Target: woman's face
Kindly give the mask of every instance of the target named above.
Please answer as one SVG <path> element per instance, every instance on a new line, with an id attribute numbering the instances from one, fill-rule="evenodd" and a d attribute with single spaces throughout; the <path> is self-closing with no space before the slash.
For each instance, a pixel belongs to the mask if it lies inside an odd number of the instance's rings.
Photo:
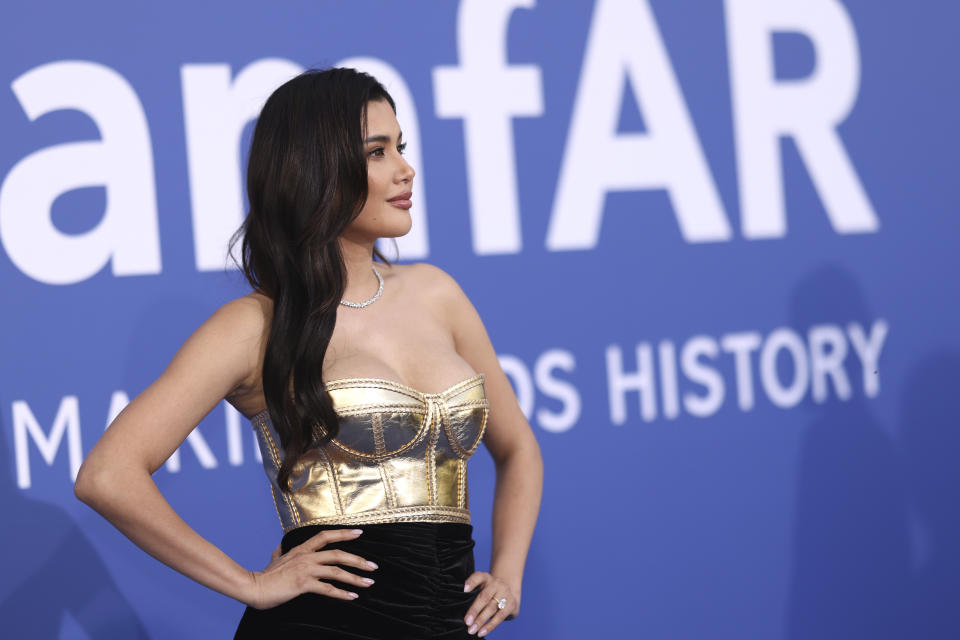
<path id="1" fill-rule="evenodd" d="M 368 183 L 368 195 L 364 207 L 344 232 L 359 241 L 372 240 L 382 237 L 398 237 L 407 233 L 412 225 L 409 210 L 411 206 L 412 186 L 415 172 L 403 157 L 404 143 L 399 125 L 393 110 L 385 100 L 368 102 L 366 112 L 366 128 L 364 144 L 367 161 Z"/>

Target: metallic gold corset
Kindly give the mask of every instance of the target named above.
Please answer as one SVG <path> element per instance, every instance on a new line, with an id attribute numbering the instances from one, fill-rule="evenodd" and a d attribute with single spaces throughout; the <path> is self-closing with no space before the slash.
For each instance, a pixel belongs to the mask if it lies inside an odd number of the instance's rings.
<path id="1" fill-rule="evenodd" d="M 348 378 L 325 383 L 340 419 L 339 436 L 322 448 L 312 448 L 295 464 L 291 476 L 291 493 L 281 491 L 276 480 L 283 456 L 280 440 L 266 411 L 250 419 L 256 431 L 264 465 L 284 532 L 309 524 L 358 524 L 407 521 L 470 523 L 467 489 L 467 460 L 479 445 L 487 424 L 489 406 L 484 391 L 484 374 L 477 374 L 437 394 L 424 394 L 404 384 L 377 378 Z"/>

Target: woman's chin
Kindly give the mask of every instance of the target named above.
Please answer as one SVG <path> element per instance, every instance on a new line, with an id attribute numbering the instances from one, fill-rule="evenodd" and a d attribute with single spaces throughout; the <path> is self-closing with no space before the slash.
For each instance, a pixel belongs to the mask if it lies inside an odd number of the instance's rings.
<path id="1" fill-rule="evenodd" d="M 406 221 L 386 227 L 381 232 L 380 237 L 385 238 L 395 238 L 405 236 L 412 229 L 412 221 L 408 215 Z"/>

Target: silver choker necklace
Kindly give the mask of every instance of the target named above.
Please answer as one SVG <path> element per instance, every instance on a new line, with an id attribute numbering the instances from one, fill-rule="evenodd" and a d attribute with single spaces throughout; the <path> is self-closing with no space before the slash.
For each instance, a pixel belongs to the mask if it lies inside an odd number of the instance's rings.
<path id="1" fill-rule="evenodd" d="M 374 296 L 362 302 L 352 302 L 341 300 L 339 304 L 355 308 L 363 308 L 371 304 L 379 298 L 383 290 L 383 281 L 382 277 L 375 267 L 373 267 L 373 271 L 379 282 L 379 287 Z"/>

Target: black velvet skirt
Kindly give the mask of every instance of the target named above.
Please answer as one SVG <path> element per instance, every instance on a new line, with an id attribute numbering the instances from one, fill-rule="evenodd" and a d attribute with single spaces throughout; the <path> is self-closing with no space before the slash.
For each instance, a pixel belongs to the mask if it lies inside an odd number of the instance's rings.
<path id="1" fill-rule="evenodd" d="M 308 638 L 315 639 L 377 640 L 474 639 L 463 620 L 477 593 L 463 593 L 464 582 L 474 572 L 472 525 L 457 523 L 404 522 L 366 525 L 355 527 L 339 525 L 310 525 L 287 532 L 282 541 L 283 554 L 322 530 L 359 528 L 364 531 L 357 539 L 328 544 L 324 549 L 343 549 L 376 563 L 380 568 L 367 572 L 351 567 L 341 567 L 357 575 L 374 578 L 375 583 L 367 588 L 330 581 L 334 586 L 358 593 L 358 599 L 347 601 L 311 593 L 301 595 L 274 608 L 261 610 L 247 607 L 236 631 L 235 640 Z"/>

